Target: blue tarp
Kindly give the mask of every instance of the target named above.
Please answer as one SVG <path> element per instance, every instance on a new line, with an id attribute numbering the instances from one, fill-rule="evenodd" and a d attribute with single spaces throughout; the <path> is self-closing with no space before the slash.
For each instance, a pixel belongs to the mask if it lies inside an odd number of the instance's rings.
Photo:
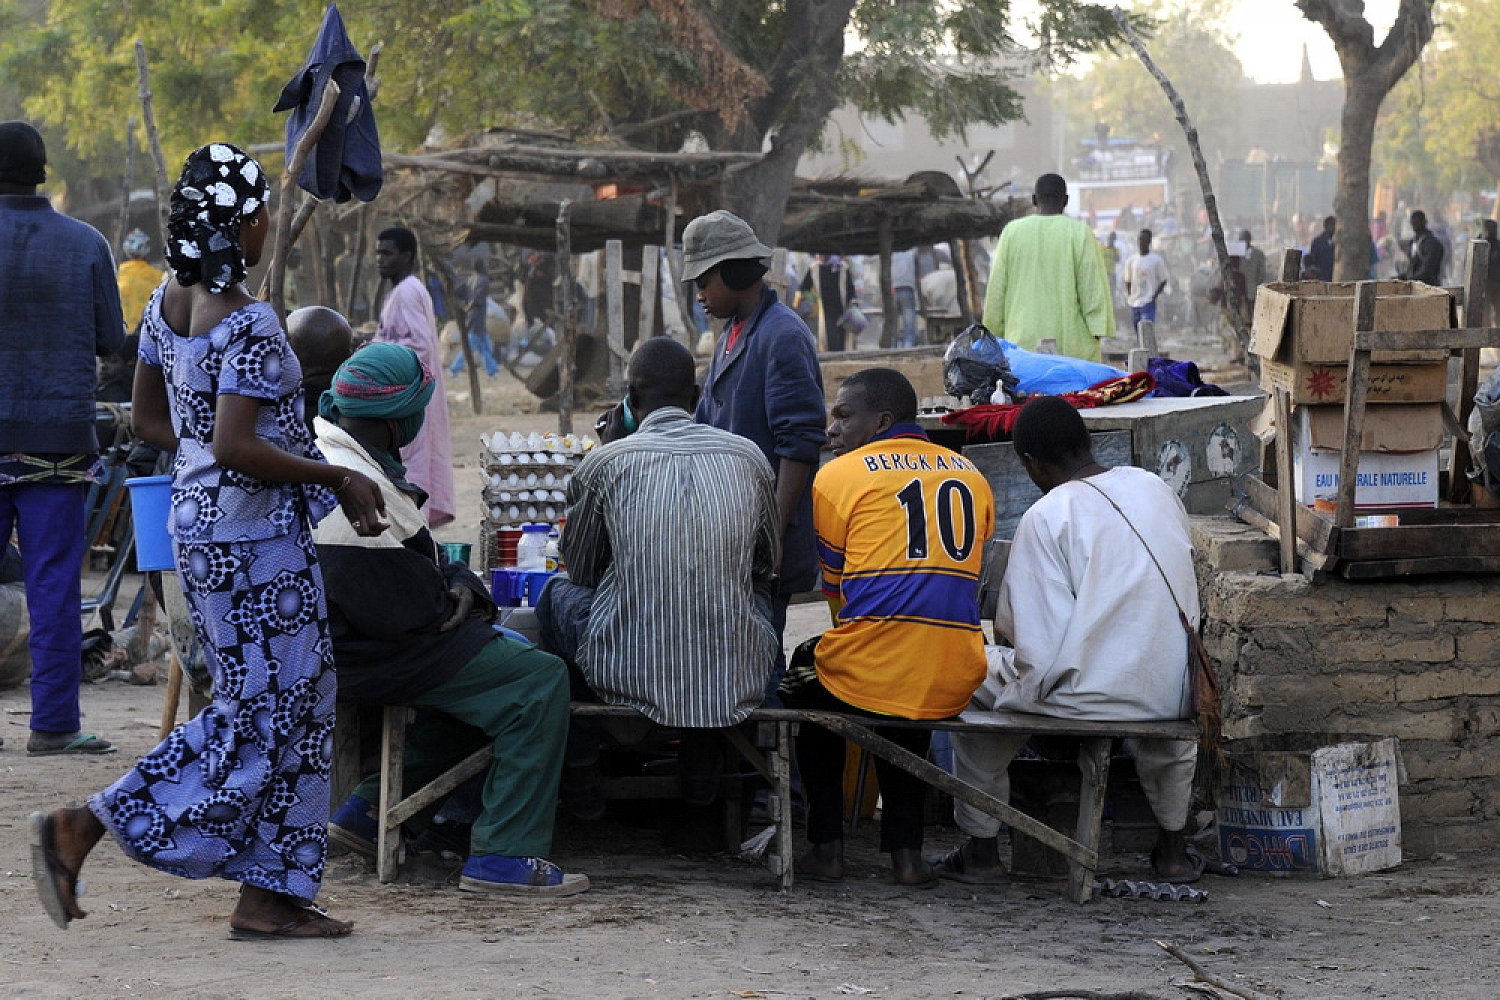
<path id="1" fill-rule="evenodd" d="M 1080 391 L 1105 380 L 1122 377 L 1129 373 L 1110 366 L 1062 355 L 1033 353 L 1020 348 L 1012 342 L 1001 339 L 1001 344 L 1012 373 L 1019 380 L 1018 389 L 1025 394 L 1059 395 L 1070 392 Z"/>

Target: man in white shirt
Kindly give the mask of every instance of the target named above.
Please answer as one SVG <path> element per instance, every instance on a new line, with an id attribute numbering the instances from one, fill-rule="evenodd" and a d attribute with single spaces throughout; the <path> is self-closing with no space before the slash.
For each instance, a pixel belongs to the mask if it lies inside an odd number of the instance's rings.
<path id="1" fill-rule="evenodd" d="M 1031 479 L 1045 494 L 1021 518 L 1007 565 L 994 624 L 997 638 L 1006 637 L 1012 646 L 990 647 L 987 677 L 974 696 L 970 707 L 1101 721 L 1177 720 L 1191 716 L 1188 642 L 1179 619 L 1179 608 L 1196 629 L 1199 608 L 1187 514 L 1171 489 L 1157 475 L 1132 467 L 1104 468 L 1094 458 L 1085 424 L 1073 407 L 1060 398 L 1043 396 L 1028 402 L 1012 430 L 1014 446 Z M 1158 877 L 1175 882 L 1191 881 L 1198 873 L 1186 850 L 1184 830 L 1190 805 L 1197 746 L 1190 741 L 1142 740 L 1134 748 L 1137 771 L 1160 828 L 1151 861 Z M 955 821 L 970 839 L 938 862 L 939 875 L 959 881 L 983 884 L 997 882 L 1006 874 L 997 854 L 998 821 L 965 804 L 955 802 Z M 1007 802 L 1010 795 L 1007 768 L 1027 737 L 954 734 L 957 776 Z"/>
<path id="2" fill-rule="evenodd" d="M 1156 321 L 1156 302 L 1168 283 L 1169 274 L 1165 260 L 1151 249 L 1153 234 L 1150 229 L 1142 229 L 1138 236 L 1138 253 L 1131 255 L 1124 264 L 1123 277 L 1127 303 L 1131 310 L 1132 328 L 1137 331 L 1142 320 Z"/>

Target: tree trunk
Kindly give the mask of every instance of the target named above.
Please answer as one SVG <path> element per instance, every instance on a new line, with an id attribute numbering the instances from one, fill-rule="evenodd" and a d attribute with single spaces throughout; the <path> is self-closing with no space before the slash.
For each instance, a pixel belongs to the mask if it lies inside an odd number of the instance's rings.
<path id="1" fill-rule="evenodd" d="M 835 80 L 844 55 L 844 35 L 856 0 L 787 0 L 788 29 L 785 44 L 771 75 L 771 93 L 752 104 L 748 124 L 741 128 L 736 147 L 759 150 L 767 134 L 771 135 L 770 149 L 763 159 L 729 176 L 724 185 L 729 208 L 745 220 L 764 243 L 774 246 L 778 239 L 788 197 L 802 153 L 820 131 L 839 101 Z"/>
<path id="2" fill-rule="evenodd" d="M 1346 68 L 1346 94 L 1341 116 L 1341 132 L 1334 211 L 1338 226 L 1335 241 L 1335 281 L 1363 281 L 1369 276 L 1371 241 L 1369 226 L 1369 209 L 1371 193 L 1370 175 L 1373 140 L 1379 109 L 1384 93 L 1379 82 L 1369 78 L 1368 73 L 1359 71 L 1350 74 Z"/>

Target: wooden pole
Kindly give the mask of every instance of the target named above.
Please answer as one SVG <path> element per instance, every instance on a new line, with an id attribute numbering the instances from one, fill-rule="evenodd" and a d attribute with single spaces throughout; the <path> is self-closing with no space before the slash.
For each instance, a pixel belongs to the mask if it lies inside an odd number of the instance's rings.
<path id="1" fill-rule="evenodd" d="M 880 288 L 882 307 L 882 326 L 879 347 L 890 348 L 895 342 L 899 313 L 894 294 L 892 261 L 894 237 L 894 220 L 888 213 L 880 218 L 878 234 Z"/>
<path id="2" fill-rule="evenodd" d="M 696 327 L 693 321 L 689 285 L 683 281 L 683 261 L 682 252 L 675 242 L 675 226 L 677 214 L 677 186 L 674 178 L 670 187 L 665 208 L 666 220 L 664 228 L 664 239 L 665 257 L 678 315 L 684 345 L 692 352 L 696 343 Z"/>
<path id="3" fill-rule="evenodd" d="M 660 295 L 660 275 L 659 271 L 660 257 L 659 248 L 647 244 L 642 250 L 639 321 L 636 346 L 654 335 L 658 299 Z"/>
<path id="4" fill-rule="evenodd" d="M 1274 390 L 1277 487 L 1277 522 L 1279 537 L 1280 568 L 1281 574 L 1291 574 L 1297 571 L 1296 497 L 1294 479 L 1292 412 L 1289 392 L 1282 387 Z"/>
<path id="5" fill-rule="evenodd" d="M 325 87 L 314 119 L 298 142 L 281 180 L 278 198 L 276 230 L 272 256 L 261 294 L 285 320 L 284 283 L 286 261 L 293 239 L 292 201 L 297 178 L 331 118 L 341 92 L 339 86 L 330 78 Z"/>
<path id="6" fill-rule="evenodd" d="M 468 338 L 467 314 L 458 312 L 462 307 L 463 299 L 457 277 L 447 260 L 441 259 L 430 249 L 424 247 L 424 260 L 431 262 L 428 267 L 436 277 L 445 298 L 450 305 L 449 314 L 458 314 L 458 323 L 460 330 L 460 350 L 464 358 L 471 397 L 471 408 L 476 415 L 483 414 L 482 386 L 478 371 L 477 362 Z"/>
<path id="7" fill-rule="evenodd" d="M 970 267 L 967 260 L 967 247 L 964 240 L 952 240 L 949 244 L 955 274 L 956 294 L 962 322 L 966 326 L 975 322 L 975 311 L 971 300 Z"/>
<path id="8" fill-rule="evenodd" d="M 170 208 L 170 186 L 153 108 L 153 100 L 149 82 L 149 69 L 146 49 L 142 40 L 137 38 L 134 44 L 138 75 L 138 89 L 148 144 L 155 165 L 158 211 L 160 230 L 160 245 L 164 246 L 168 230 L 167 224 Z"/>
<path id="9" fill-rule="evenodd" d="M 563 199 L 560 205 L 556 224 L 557 242 L 557 275 L 561 285 L 558 297 L 561 303 L 558 330 L 562 349 L 558 361 L 558 421 L 560 434 L 571 434 L 574 400 L 574 389 L 576 338 L 573 315 L 574 285 L 571 266 L 571 199 Z"/>
<path id="10" fill-rule="evenodd" d="M 1196 129 L 1188 115 L 1183 101 L 1169 79 L 1156 65 L 1121 8 L 1116 5 L 1111 11 L 1125 38 L 1164 92 L 1185 135 L 1200 187 L 1223 286 L 1230 302 L 1230 317 L 1242 347 L 1248 346 L 1249 332 L 1246 301 L 1239 288 L 1230 279 L 1227 247 L 1206 163 L 1202 153 Z"/>
<path id="11" fill-rule="evenodd" d="M 605 283 L 606 333 L 609 356 L 608 390 L 611 398 L 622 398 L 624 393 L 624 368 L 628 355 L 624 345 L 625 326 L 624 321 L 623 258 L 623 245 L 621 240 L 608 240 L 605 247 Z"/>
<path id="12" fill-rule="evenodd" d="M 124 239 L 129 229 L 131 194 L 134 182 L 134 170 L 136 150 L 136 139 L 135 135 L 137 120 L 132 116 L 128 118 L 126 127 L 125 160 L 121 192 L 121 203 L 115 243 L 117 249 L 122 248 Z"/>
<path id="13" fill-rule="evenodd" d="M 1464 433 L 1455 434 L 1450 456 L 1448 500 L 1453 503 L 1467 503 L 1470 492 L 1469 468 L 1471 460 L 1467 429 L 1478 386 L 1480 349 L 1472 348 L 1461 351 L 1460 380 L 1458 405 L 1454 409 Z M 1488 261 L 1491 248 L 1485 239 L 1477 239 L 1471 242 L 1465 279 L 1463 313 L 1463 327 L 1471 329 L 1485 326 Z"/>
<path id="14" fill-rule="evenodd" d="M 370 224 L 372 214 L 367 203 L 359 209 L 355 248 L 351 268 L 350 282 L 345 299 L 344 314 L 352 323 L 357 302 L 362 274 L 364 257 L 367 250 Z"/>
<path id="15" fill-rule="evenodd" d="M 1371 352 L 1358 347 L 1359 333 L 1373 331 L 1376 305 L 1376 282 L 1358 282 L 1355 303 L 1354 334 L 1347 372 L 1343 436 L 1336 516 L 1336 526 L 1341 529 L 1352 528 L 1355 514 L 1357 478 L 1368 387 Z"/>

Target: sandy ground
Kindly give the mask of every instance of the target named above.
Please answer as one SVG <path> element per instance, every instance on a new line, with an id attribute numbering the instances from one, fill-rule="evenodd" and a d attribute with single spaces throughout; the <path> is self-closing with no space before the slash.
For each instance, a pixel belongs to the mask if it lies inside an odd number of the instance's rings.
<path id="1" fill-rule="evenodd" d="M 117 741 L 122 753 L 105 759 L 25 757 L 26 689 L 0 691 L 0 933 L 0 995 L 34 997 L 294 997 L 348 994 L 376 997 L 473 995 L 504 997 L 998 997 L 1067 989 L 1181 998 L 1191 974 L 1152 942 L 1176 942 L 1222 979 L 1268 996 L 1313 998 L 1497 997 L 1497 865 L 1488 855 L 1410 859 L 1396 870 L 1346 881 L 1204 878 L 1212 899 L 1203 904 L 1107 899 L 1080 907 L 1063 900 L 1060 882 L 1017 882 L 995 889 L 899 889 L 889 884 L 868 822 L 851 842 L 852 879 L 837 887 L 799 886 L 783 895 L 763 868 L 729 857 L 689 858 L 666 852 L 657 833 L 611 819 L 589 826 L 561 820 L 553 857 L 594 880 L 589 894 L 548 904 L 478 899 L 456 891 L 457 866 L 408 865 L 398 885 L 380 886 L 362 860 L 332 857 L 320 902 L 358 924 L 353 938 L 335 942 L 235 944 L 224 937 L 234 886 L 176 880 L 129 862 L 111 843 L 102 844 L 85 868 L 87 918 L 63 933 L 50 924 L 35 901 L 23 820 L 28 812 L 86 798 L 153 745 L 163 689 L 109 682 L 85 688 L 86 726 Z M 503 374 L 487 407 L 505 415 L 474 418 L 457 392 L 453 401 L 461 496 L 475 507 L 440 534 L 451 540 L 472 540 L 478 507 L 467 484 L 481 430 L 555 427 L 555 416 L 519 413 L 529 402 Z M 811 605 L 794 611 L 788 642 L 820 628 L 825 611 Z M 1139 855 L 1108 860 L 1110 874 L 1139 877 L 1145 870 Z M 927 833 L 933 852 L 957 840 L 951 827 Z"/>

